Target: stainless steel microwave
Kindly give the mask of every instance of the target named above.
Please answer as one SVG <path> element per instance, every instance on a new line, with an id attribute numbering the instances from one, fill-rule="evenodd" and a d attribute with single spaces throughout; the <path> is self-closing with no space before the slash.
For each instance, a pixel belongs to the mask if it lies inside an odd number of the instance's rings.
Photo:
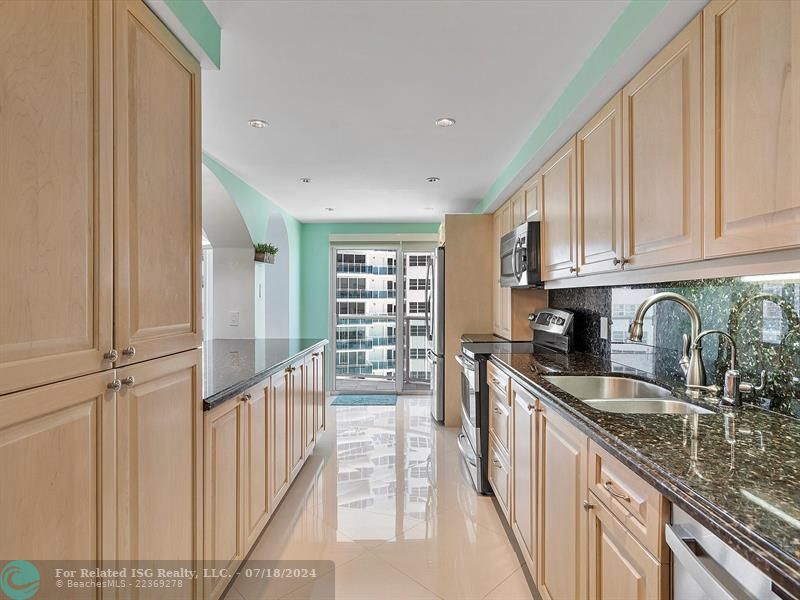
<path id="1" fill-rule="evenodd" d="M 502 287 L 543 287 L 541 276 L 541 264 L 540 241 L 541 223 L 532 221 L 521 225 L 502 237 L 500 244 L 500 283 Z"/>

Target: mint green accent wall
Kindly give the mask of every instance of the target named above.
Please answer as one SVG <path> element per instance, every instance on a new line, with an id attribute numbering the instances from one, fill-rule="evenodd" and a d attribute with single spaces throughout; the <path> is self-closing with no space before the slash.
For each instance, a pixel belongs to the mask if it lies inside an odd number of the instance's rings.
<path id="1" fill-rule="evenodd" d="M 236 204 L 242 215 L 253 242 L 269 242 L 266 238 L 267 225 L 270 215 L 278 213 L 283 219 L 288 233 L 289 249 L 289 256 L 278 256 L 277 260 L 289 260 L 289 299 L 290 313 L 289 333 L 290 337 L 299 337 L 301 329 L 300 305 L 301 301 L 301 281 L 300 274 L 304 266 L 302 262 L 303 254 L 301 239 L 303 225 L 283 209 L 259 192 L 217 160 L 207 153 L 203 153 L 203 162 L 217 177 Z"/>
<path id="2" fill-rule="evenodd" d="M 485 197 L 478 203 L 472 212 L 479 213 L 486 212 L 499 195 L 512 181 L 587 95 L 601 80 L 609 68 L 613 66 L 628 47 L 667 4 L 667 0 L 632 0 L 609 30 L 590 56 L 512 160 L 504 169 L 489 189 Z"/>
<path id="3" fill-rule="evenodd" d="M 302 337 L 328 337 L 329 291 L 329 235 L 334 234 L 359 234 L 436 233 L 440 223 L 303 223 L 302 228 L 302 253 L 303 261 L 300 272 L 301 280 L 301 295 L 300 310 L 302 315 L 301 330 Z"/>
<path id="4" fill-rule="evenodd" d="M 221 29 L 213 15 L 202 0 L 164 0 L 165 5 L 173 12 L 186 29 L 219 69 L 221 63 Z"/>

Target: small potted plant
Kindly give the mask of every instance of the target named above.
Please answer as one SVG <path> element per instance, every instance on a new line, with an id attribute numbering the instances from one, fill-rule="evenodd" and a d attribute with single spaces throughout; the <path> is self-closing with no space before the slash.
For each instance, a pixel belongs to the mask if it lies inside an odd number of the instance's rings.
<path id="1" fill-rule="evenodd" d="M 278 252 L 278 248 L 268 243 L 259 243 L 254 245 L 254 250 L 255 252 L 254 261 L 274 264 L 275 260 L 275 256 Z"/>

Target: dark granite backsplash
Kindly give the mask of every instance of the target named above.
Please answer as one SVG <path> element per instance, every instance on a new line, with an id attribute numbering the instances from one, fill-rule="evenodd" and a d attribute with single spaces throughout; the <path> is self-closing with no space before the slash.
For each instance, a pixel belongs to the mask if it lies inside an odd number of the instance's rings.
<path id="1" fill-rule="evenodd" d="M 643 344 L 627 343 L 627 329 L 636 308 L 646 298 L 655 292 L 672 291 L 685 296 L 696 305 L 702 317 L 702 329 L 721 329 L 730 333 L 737 342 L 737 362 L 743 381 L 758 383 L 761 370 L 767 370 L 767 388 L 754 398 L 744 399 L 781 413 L 800 417 L 800 285 L 800 273 L 780 276 L 726 278 L 623 286 L 562 289 L 549 291 L 551 307 L 573 310 L 575 314 L 575 349 L 608 358 L 615 362 L 655 373 L 659 377 L 678 382 L 683 378 L 679 366 L 682 335 L 690 332 L 690 321 L 685 309 L 672 302 L 661 302 L 646 313 Z M 720 343 L 720 337 L 711 335 L 703 339 L 703 357 L 710 383 L 720 384 L 730 361 L 727 343 Z M 600 339 L 600 317 L 609 317 L 609 340 Z"/>

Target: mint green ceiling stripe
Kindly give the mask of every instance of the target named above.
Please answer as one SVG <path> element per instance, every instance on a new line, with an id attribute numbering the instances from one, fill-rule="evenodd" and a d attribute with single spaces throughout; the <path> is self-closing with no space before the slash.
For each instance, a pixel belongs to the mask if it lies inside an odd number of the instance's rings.
<path id="1" fill-rule="evenodd" d="M 653 19 L 667 5 L 667 0 L 632 0 L 554 104 L 513 159 L 504 169 L 489 189 L 485 197 L 478 203 L 472 212 L 479 213 L 486 212 L 499 195 L 512 181 L 594 87 L 598 84 L 609 68 L 613 66 L 623 53 Z"/>
<path id="2" fill-rule="evenodd" d="M 221 28 L 210 11 L 202 0 L 163 0 L 167 7 L 173 12 L 189 33 L 218 68 L 221 64 Z"/>

